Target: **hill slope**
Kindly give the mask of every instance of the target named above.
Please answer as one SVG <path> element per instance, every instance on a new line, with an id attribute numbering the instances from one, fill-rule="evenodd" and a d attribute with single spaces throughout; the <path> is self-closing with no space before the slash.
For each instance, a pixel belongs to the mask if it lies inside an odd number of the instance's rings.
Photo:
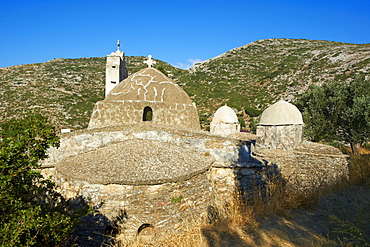
<path id="1" fill-rule="evenodd" d="M 370 74 L 370 44 L 361 45 L 322 41 L 286 39 L 271 39 L 257 41 L 231 50 L 219 56 L 195 65 L 190 69 L 188 74 L 180 78 L 186 91 L 193 97 L 199 107 L 200 114 L 206 116 L 225 103 L 240 110 L 264 109 L 270 104 L 282 98 L 288 101 L 293 101 L 297 95 L 307 90 L 311 84 L 320 84 L 331 81 L 346 81 L 351 80 L 359 73 Z"/>
<path id="2" fill-rule="evenodd" d="M 244 112 L 253 114 L 265 108 L 270 104 L 281 98 L 291 101 L 299 94 L 305 91 L 312 84 L 320 84 L 335 80 L 344 82 L 352 79 L 359 73 L 370 74 L 370 44 L 361 45 L 324 41 L 285 39 L 269 39 L 254 42 L 231 50 L 219 56 L 195 65 L 188 71 L 177 69 L 164 62 L 157 60 L 157 67 L 166 73 L 183 88 L 197 104 L 203 126 L 205 126 L 216 109 L 225 103 L 234 108 L 238 109 L 241 117 Z M 2 89 L 0 93 L 0 122 L 10 117 L 22 115 L 26 110 L 35 108 L 42 113 L 50 116 L 53 123 L 59 128 L 68 128 L 77 129 L 86 127 L 95 102 L 104 98 L 105 70 L 105 58 L 83 58 L 79 59 L 56 59 L 45 63 L 22 65 L 4 68 L 0 68 L 0 85 Z M 146 66 L 143 62 L 145 57 L 126 57 L 126 63 L 130 74 Z"/>
<path id="3" fill-rule="evenodd" d="M 106 59 L 102 57 L 95 58 L 67 59 L 56 59 L 43 63 L 22 65 L 3 68 L 0 68 L 0 86 L 2 89 L 0 93 L 0 121 L 10 118 L 14 116 L 19 116 L 33 109 L 50 117 L 53 124 L 60 128 L 68 128 L 77 129 L 86 128 L 90 118 L 94 104 L 99 100 L 104 99 L 105 75 L 105 67 Z M 145 67 L 144 61 L 145 57 L 126 57 L 126 66 L 131 74 Z M 161 61 L 158 61 L 158 66 L 166 70 L 173 75 L 183 72 Z"/>

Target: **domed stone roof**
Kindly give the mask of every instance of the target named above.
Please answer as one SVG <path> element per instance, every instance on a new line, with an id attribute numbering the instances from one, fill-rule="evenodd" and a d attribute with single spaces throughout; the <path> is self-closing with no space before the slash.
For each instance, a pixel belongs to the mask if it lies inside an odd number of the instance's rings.
<path id="1" fill-rule="evenodd" d="M 161 72 L 154 68 L 145 68 L 133 74 L 124 80 L 114 88 L 110 92 L 107 96 L 105 100 L 110 101 L 145 101 L 156 102 L 171 103 L 188 104 L 192 104 L 192 100 L 190 98 L 183 89 L 167 77 Z"/>
<path id="2" fill-rule="evenodd" d="M 278 102 L 277 102 L 269 107 L 264 111 L 263 112 L 260 118 L 259 125 L 278 125 L 299 124 L 304 124 L 302 119 L 302 115 L 298 108 L 292 104 L 282 100 Z"/>
<path id="3" fill-rule="evenodd" d="M 235 114 L 234 110 L 226 105 L 220 107 L 215 113 L 212 119 L 212 123 L 217 123 L 221 122 L 226 123 L 238 123 L 238 119 L 236 114 Z"/>
<path id="4" fill-rule="evenodd" d="M 108 145 L 91 151 L 74 156 L 70 156 L 62 160 L 57 166 L 58 171 L 73 180 L 87 181 L 92 183 L 111 184 L 128 184 L 140 185 L 159 184 L 186 180 L 209 169 L 213 161 L 212 157 L 188 148 L 154 140 L 146 140 L 134 139 Z"/>

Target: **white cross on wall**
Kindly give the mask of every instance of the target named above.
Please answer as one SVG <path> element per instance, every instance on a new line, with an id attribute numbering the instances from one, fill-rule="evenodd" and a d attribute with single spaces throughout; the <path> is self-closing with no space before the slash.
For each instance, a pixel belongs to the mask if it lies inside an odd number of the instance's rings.
<path id="1" fill-rule="evenodd" d="M 146 63 L 147 64 L 150 69 L 154 63 L 155 65 L 156 63 L 156 61 L 152 60 L 152 56 L 150 55 L 148 55 L 148 60 L 147 60 L 142 63 Z"/>

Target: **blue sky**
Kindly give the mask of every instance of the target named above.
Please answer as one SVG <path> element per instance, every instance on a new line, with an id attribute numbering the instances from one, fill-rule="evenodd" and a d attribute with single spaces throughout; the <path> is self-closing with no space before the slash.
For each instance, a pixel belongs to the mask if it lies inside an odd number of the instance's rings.
<path id="1" fill-rule="evenodd" d="M 150 54 L 155 58 L 185 69 L 195 62 L 209 59 L 232 49 L 260 39 L 275 38 L 300 38 L 318 40 L 326 40 L 359 44 L 370 43 L 370 0 L 333 1 L 267 0 L 260 1 L 240 0 L 189 0 L 185 1 L 149 0 L 82 0 L 78 1 L 66 0 L 3 0 L 0 6 L 0 67 L 43 62 L 56 58 L 102 57 L 116 50 L 116 40 L 121 39 L 121 48 L 127 56 L 146 56 Z"/>

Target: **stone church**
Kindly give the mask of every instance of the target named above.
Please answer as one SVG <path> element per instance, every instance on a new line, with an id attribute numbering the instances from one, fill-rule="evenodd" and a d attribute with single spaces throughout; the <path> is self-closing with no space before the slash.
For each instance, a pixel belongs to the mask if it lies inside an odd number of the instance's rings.
<path id="1" fill-rule="evenodd" d="M 131 124 L 147 122 L 161 125 L 187 128 L 200 130 L 200 125 L 196 107 L 190 98 L 183 89 L 157 69 L 151 67 L 154 61 L 150 57 L 146 62 L 149 67 L 141 70 L 122 80 L 121 75 L 127 75 L 124 59 L 122 57 L 123 52 L 117 51 L 108 56 L 106 70 L 106 98 L 102 101 L 96 102 L 88 128 L 96 128 L 126 124 Z"/>
<path id="2" fill-rule="evenodd" d="M 288 177 L 297 174 L 301 180 L 313 175 L 315 171 L 326 172 L 328 181 L 347 173 L 347 157 L 334 148 L 302 141 L 303 122 L 299 113 L 288 103 L 277 103 L 262 114 L 257 136 L 242 138 L 232 137 L 240 128 L 235 112 L 228 106 L 221 107 L 214 115 L 211 128 L 211 133 L 201 130 L 196 106 L 184 90 L 161 72 L 153 67 L 155 62 L 150 55 L 145 62 L 148 67 L 130 75 L 126 69 L 124 53 L 119 49 L 107 56 L 105 99 L 96 103 L 87 129 L 60 134 L 60 148 L 49 148 L 49 157 L 42 165 L 41 173 L 52 178 L 58 186 L 61 193 L 68 198 L 84 198 L 95 210 L 89 217 L 88 229 L 95 231 L 95 235 L 81 236 L 81 241 L 88 246 L 93 246 L 108 228 L 113 226 L 119 218 L 124 238 L 128 240 L 134 240 L 146 234 L 153 237 L 164 232 L 180 231 L 195 219 L 205 218 L 210 207 L 221 208 L 228 200 L 233 200 L 235 192 L 245 192 L 253 195 L 254 186 L 263 186 L 270 181 L 271 171 Z M 281 119 L 277 117 L 276 113 L 287 116 Z"/>

